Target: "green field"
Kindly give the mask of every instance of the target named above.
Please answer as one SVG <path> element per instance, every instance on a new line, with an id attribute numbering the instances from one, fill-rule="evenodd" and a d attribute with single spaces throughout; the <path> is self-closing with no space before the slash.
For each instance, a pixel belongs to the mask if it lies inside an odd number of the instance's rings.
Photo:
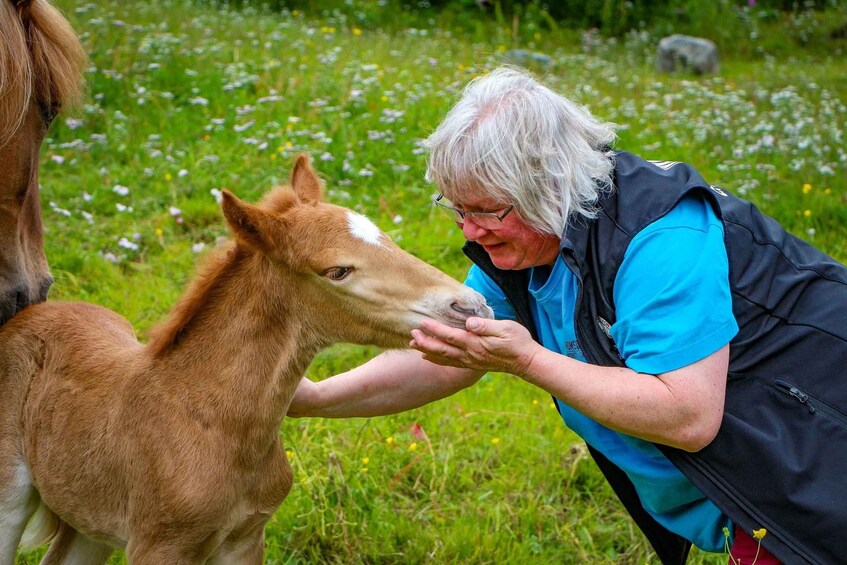
<path id="1" fill-rule="evenodd" d="M 104 305 L 128 317 L 142 337 L 172 306 L 198 262 L 226 231 L 214 194 L 225 187 L 249 201 L 286 180 L 297 153 L 308 152 L 326 183 L 327 199 L 367 214 L 402 247 L 461 279 L 469 266 L 460 250 L 462 234 L 429 204 L 435 188 L 422 180 L 426 162 L 419 143 L 434 129 L 468 79 L 500 64 L 506 51 L 517 46 L 549 55 L 550 65 L 536 70 L 548 84 L 621 127 L 618 147 L 651 159 L 688 161 L 710 181 L 747 197 L 795 233 L 842 261 L 847 260 L 847 41 L 820 41 L 806 49 L 775 40 L 775 24 L 737 42 L 723 44 L 720 76 L 657 75 L 653 65 L 656 36 L 644 31 L 612 40 L 599 35 L 555 29 L 542 18 L 473 20 L 396 10 L 396 16 L 380 15 L 378 6 L 394 3 L 349 0 L 325 11 L 230 9 L 202 1 L 132 2 L 97 0 L 85 3 L 60 2 L 91 56 L 85 107 L 56 121 L 42 150 L 40 177 L 48 259 L 56 280 L 50 299 L 83 300 Z M 573 435 L 562 424 L 547 394 L 511 376 L 489 374 L 474 388 L 425 408 L 392 417 L 340 421 L 287 419 L 280 430 L 295 472 L 295 488 L 268 525 L 266 537 L 267 563 L 654 563 L 656 558 Z M 355 365 L 376 353 L 371 349 L 342 345 L 322 353 L 309 370 L 316 380 Z M 784 22 L 795 36 L 819 32 L 815 18 L 799 15 Z M 695 553 L 692 563 L 725 563 L 727 557 Z M 18 562 L 38 562 L 34 553 Z"/>

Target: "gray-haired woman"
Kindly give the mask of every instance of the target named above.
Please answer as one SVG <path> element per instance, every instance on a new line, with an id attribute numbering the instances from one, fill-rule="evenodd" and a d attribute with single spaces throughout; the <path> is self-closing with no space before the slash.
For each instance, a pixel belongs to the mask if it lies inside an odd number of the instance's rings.
<path id="1" fill-rule="evenodd" d="M 497 319 L 470 318 L 465 331 L 427 321 L 411 334 L 411 351 L 385 353 L 359 367 L 318 383 L 302 381 L 288 415 L 335 417 L 383 415 L 410 409 L 449 395 L 476 382 L 487 371 L 512 373 L 550 393 L 565 423 L 585 440 L 593 457 L 664 563 L 685 563 L 691 543 L 707 551 L 723 551 L 726 530 L 731 531 L 733 557 L 751 560 L 757 547 L 750 534 L 767 529 L 757 563 L 837 563 L 847 555 L 847 482 L 842 479 L 847 463 L 847 267 L 787 233 L 748 203 L 705 181 L 692 167 L 681 163 L 647 161 L 629 153 L 612 151 L 616 130 L 520 70 L 499 69 L 473 81 L 428 141 L 430 159 L 427 175 L 442 191 L 434 203 L 451 214 L 467 240 L 465 251 L 474 264 L 465 282 L 485 295 Z"/>

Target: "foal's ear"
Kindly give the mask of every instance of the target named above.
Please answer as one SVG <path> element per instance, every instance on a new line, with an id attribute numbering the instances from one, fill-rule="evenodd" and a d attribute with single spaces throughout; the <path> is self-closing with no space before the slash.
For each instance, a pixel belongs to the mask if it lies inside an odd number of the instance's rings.
<path id="1" fill-rule="evenodd" d="M 272 250 L 274 246 L 271 234 L 273 229 L 272 219 L 267 212 L 256 206 L 243 202 L 228 190 L 224 189 L 222 193 L 222 211 L 236 240 L 248 244 L 249 246 L 267 253 Z"/>
<path id="2" fill-rule="evenodd" d="M 307 154 L 303 153 L 298 156 L 291 175 L 291 185 L 301 202 L 309 204 L 316 204 L 322 201 L 322 189 L 320 180 L 312 168 Z"/>

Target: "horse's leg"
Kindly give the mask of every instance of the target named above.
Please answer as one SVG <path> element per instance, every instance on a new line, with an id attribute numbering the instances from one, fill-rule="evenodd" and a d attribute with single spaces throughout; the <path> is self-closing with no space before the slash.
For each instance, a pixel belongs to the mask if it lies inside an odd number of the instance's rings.
<path id="1" fill-rule="evenodd" d="M 15 560 L 16 551 L 27 523 L 38 507 L 40 501 L 38 494 L 32 483 L 29 473 L 23 462 L 3 449 L 4 442 L 0 438 L 0 565 L 12 565 Z"/>
<path id="2" fill-rule="evenodd" d="M 113 551 L 113 548 L 101 542 L 93 540 L 74 529 L 63 521 L 59 527 L 58 533 L 52 542 L 48 551 L 39 565 L 100 565 L 106 562 Z"/>
<path id="3" fill-rule="evenodd" d="M 224 543 L 217 554 L 213 556 L 207 561 L 207 565 L 226 565 L 230 564 L 239 565 L 262 565 L 264 558 L 264 522 L 259 529 L 251 535 L 241 539 L 233 543 Z"/>
<path id="4" fill-rule="evenodd" d="M 129 565 L 159 565 L 163 564 L 176 565 L 201 565 L 205 563 L 205 559 L 200 559 L 192 556 L 182 547 L 170 546 L 152 541 L 148 543 L 135 541 L 131 539 L 126 548 L 126 555 Z"/>

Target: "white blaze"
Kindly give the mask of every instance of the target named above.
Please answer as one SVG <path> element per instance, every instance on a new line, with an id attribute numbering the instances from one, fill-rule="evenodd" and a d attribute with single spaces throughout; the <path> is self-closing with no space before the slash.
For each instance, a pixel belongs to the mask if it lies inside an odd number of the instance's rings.
<path id="1" fill-rule="evenodd" d="M 373 245 L 382 246 L 381 238 L 382 234 L 380 230 L 371 220 L 364 216 L 353 212 L 348 212 L 348 224 L 351 234 L 355 237 Z"/>

